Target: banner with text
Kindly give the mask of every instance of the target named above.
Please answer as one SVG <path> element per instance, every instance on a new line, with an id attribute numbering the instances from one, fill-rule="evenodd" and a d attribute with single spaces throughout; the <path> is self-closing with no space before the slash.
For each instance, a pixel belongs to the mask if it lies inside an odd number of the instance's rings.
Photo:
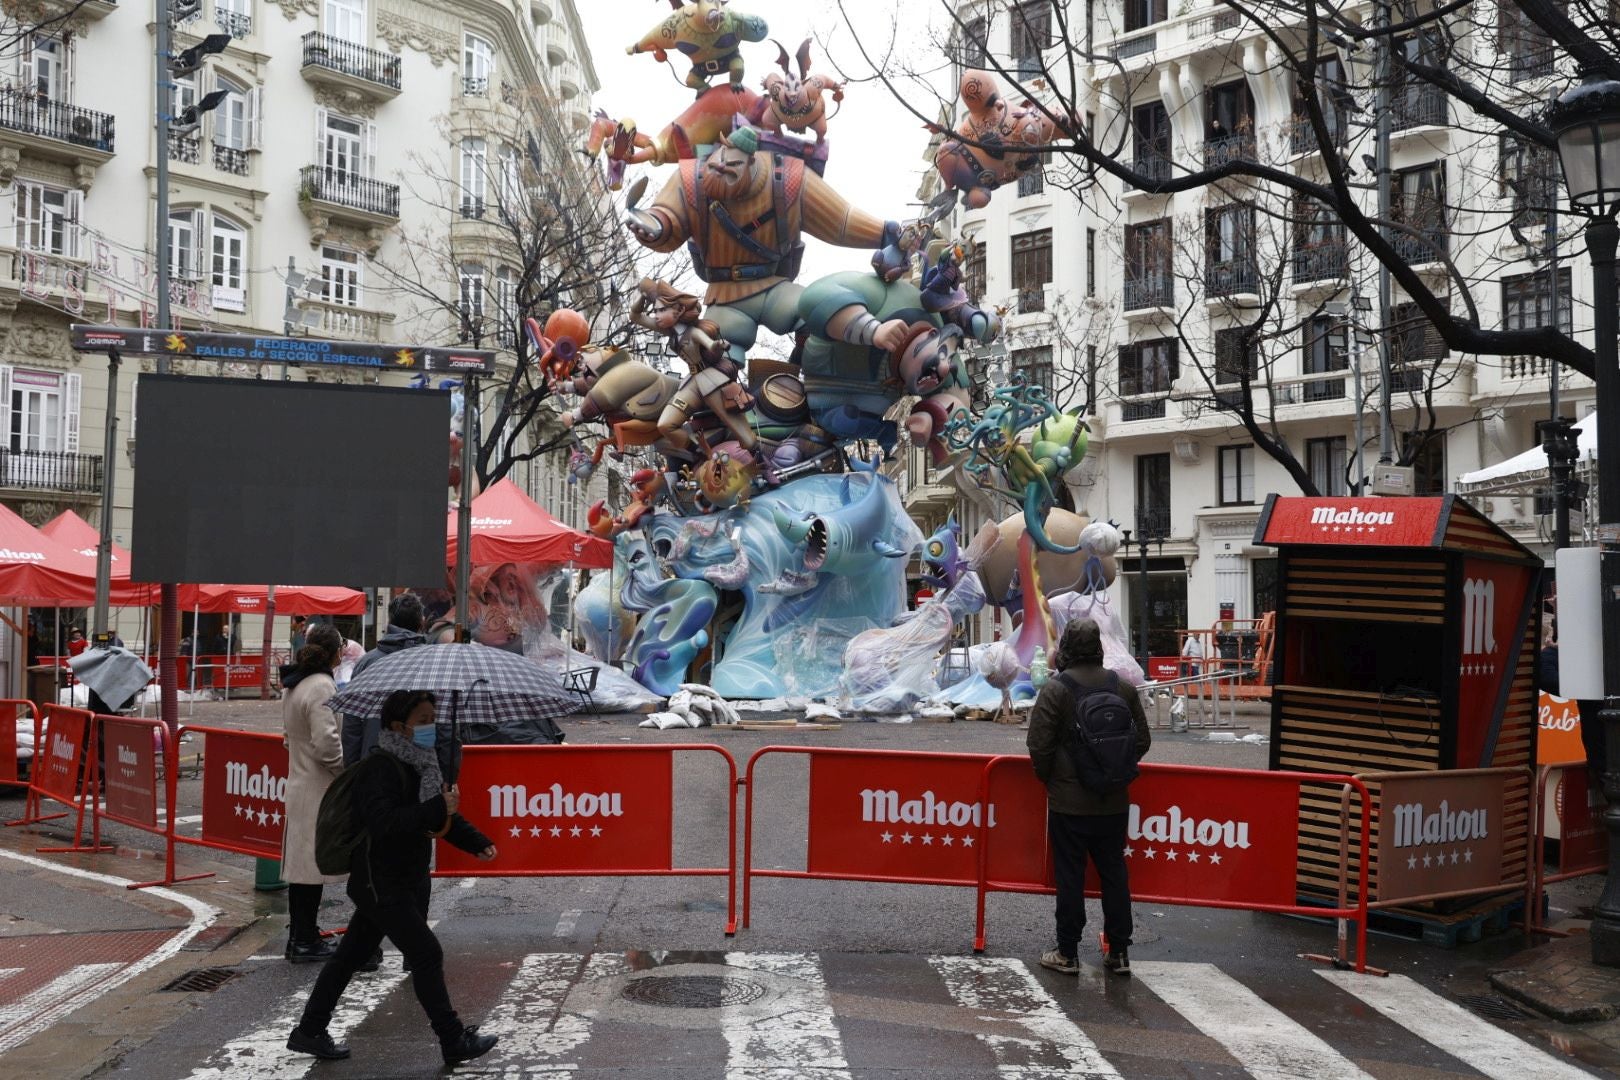
<path id="1" fill-rule="evenodd" d="M 1502 883 L 1507 774 L 1451 776 L 1444 773 L 1416 773 L 1381 780 L 1378 815 L 1376 899 L 1384 901 L 1466 891 Z"/>
<path id="2" fill-rule="evenodd" d="M 668 749 L 605 748 L 597 754 L 585 750 L 561 752 L 542 746 L 470 746 L 465 748 L 459 781 L 462 815 L 493 841 L 500 853 L 495 861 L 487 864 L 441 840 L 437 848 L 437 870 L 449 873 L 519 874 L 528 871 L 573 873 L 669 871 L 673 866 L 673 752 Z"/>
<path id="3" fill-rule="evenodd" d="M 45 709 L 45 727 L 39 750 L 39 759 L 34 764 L 33 786 L 42 793 L 61 802 L 77 805 L 80 794 L 80 767 L 85 747 L 90 713 L 48 704 Z"/>
<path id="4" fill-rule="evenodd" d="M 151 828 L 157 829 L 157 800 L 155 730 L 151 725 L 100 717 L 100 738 L 104 753 L 103 787 L 107 814 Z"/>
<path id="5" fill-rule="evenodd" d="M 202 840 L 263 858 L 280 859 L 289 757 L 281 736 L 220 729 L 205 729 L 202 812 Z"/>
<path id="6" fill-rule="evenodd" d="M 1578 704 L 1575 700 L 1556 696 L 1541 690 L 1538 696 L 1538 711 L 1539 725 L 1536 760 L 1538 764 L 1556 764 L 1566 762 L 1585 762 L 1586 753 L 1581 734 L 1581 717 Z"/>

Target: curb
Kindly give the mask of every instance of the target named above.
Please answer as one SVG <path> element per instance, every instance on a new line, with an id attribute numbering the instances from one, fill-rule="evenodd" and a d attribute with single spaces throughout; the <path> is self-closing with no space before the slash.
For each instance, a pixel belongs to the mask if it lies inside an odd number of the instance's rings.
<path id="1" fill-rule="evenodd" d="M 1553 982 L 1546 980 L 1535 971 L 1519 970 L 1492 972 L 1488 977 L 1492 986 L 1509 997 L 1561 1022 L 1575 1024 L 1591 1023 L 1613 1019 L 1620 1011 L 1611 1003 L 1593 1002 L 1572 996 Z"/>

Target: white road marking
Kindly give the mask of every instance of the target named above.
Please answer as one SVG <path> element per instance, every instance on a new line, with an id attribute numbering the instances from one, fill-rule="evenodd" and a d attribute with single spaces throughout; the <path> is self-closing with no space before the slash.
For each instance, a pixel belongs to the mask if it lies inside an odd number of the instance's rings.
<path id="1" fill-rule="evenodd" d="M 562 912 L 558 921 L 555 931 L 555 936 L 560 937 L 570 936 L 576 928 L 579 918 L 583 915 L 583 911 L 578 909 L 570 909 Z"/>
<path id="2" fill-rule="evenodd" d="M 1242 984 L 1210 964 L 1142 961 L 1131 965 L 1135 976 L 1200 1031 L 1222 1045 L 1257 1080 L 1294 1080 L 1305 1075 L 1317 1080 L 1372 1080 L 1367 1074 L 1332 1048 L 1329 1044 L 1270 1005 Z"/>
<path id="3" fill-rule="evenodd" d="M 726 1080 L 784 1080 L 813 1075 L 819 1080 L 847 1080 L 850 1074 L 818 957 L 813 954 L 787 954 L 727 952 L 724 962 L 729 968 L 756 970 L 796 981 L 803 987 L 799 994 L 783 999 L 784 1010 L 772 1016 L 750 1016 L 745 1010 L 722 1008 L 718 1010 L 728 1048 Z"/>
<path id="4" fill-rule="evenodd" d="M 218 917 L 219 910 L 190 896 L 165 888 L 155 887 L 145 890 L 147 894 L 184 906 L 192 915 L 189 924 L 155 949 L 139 959 L 104 977 L 80 993 L 23 1021 L 0 1036 L 0 1055 L 53 1024 L 63 1016 L 171 958 Z M 63 865 L 29 855 L 0 850 L 0 856 L 33 867 L 114 886 L 122 890 L 133 882 L 127 879 Z"/>
<path id="5" fill-rule="evenodd" d="M 115 962 L 75 966 L 44 985 L 0 1007 L 0 1046 L 11 1047 L 23 1041 L 11 1028 L 34 1022 L 45 1016 L 55 1017 L 70 1011 L 97 995 L 85 991 L 94 989 L 97 982 L 115 972 L 124 965 Z"/>
<path id="6" fill-rule="evenodd" d="M 487 1072 L 510 1078 L 553 1078 L 571 1075 L 578 1065 L 567 1059 L 590 1038 L 592 1017 L 564 1010 L 566 999 L 575 982 L 587 982 L 629 973 L 629 966 L 621 954 L 595 954 L 587 961 L 581 954 L 547 953 L 527 956 L 492 1011 L 480 1026 L 480 1032 L 500 1036 L 501 1042 L 479 1065 Z"/>
<path id="7" fill-rule="evenodd" d="M 1022 962 L 1009 958 L 934 956 L 929 961 L 945 983 L 954 1003 L 972 1010 L 992 1010 L 1009 1015 L 1030 1032 L 1030 1039 L 984 1034 L 976 1036 L 995 1053 L 998 1076 L 1013 1080 L 1024 1078 L 1087 1078 L 1091 1080 L 1112 1080 L 1120 1075 L 1082 1030 L 1070 1020 Z"/>
<path id="8" fill-rule="evenodd" d="M 0 981 L 7 979 L 14 975 L 22 972 L 27 969 L 21 968 L 0 968 Z"/>
<path id="9" fill-rule="evenodd" d="M 1382 978 L 1345 971 L 1319 970 L 1320 975 L 1419 1037 L 1494 1080 L 1588 1080 L 1590 1074 L 1547 1053 L 1501 1029 L 1407 977 L 1395 974 Z"/>

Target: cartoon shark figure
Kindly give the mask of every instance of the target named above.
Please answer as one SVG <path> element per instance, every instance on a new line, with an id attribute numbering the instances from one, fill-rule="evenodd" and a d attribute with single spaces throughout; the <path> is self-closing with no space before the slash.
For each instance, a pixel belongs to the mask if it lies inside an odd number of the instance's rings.
<path id="1" fill-rule="evenodd" d="M 791 543 L 805 545 L 803 568 L 808 572 L 834 574 L 858 574 L 872 558 L 905 558 L 909 553 L 878 536 L 889 520 L 887 496 L 879 480 L 867 480 L 865 494 L 852 503 L 853 477 L 845 476 L 842 489 L 844 508 L 822 515 L 815 515 L 796 521 L 778 507 L 771 508 L 776 526 Z"/>

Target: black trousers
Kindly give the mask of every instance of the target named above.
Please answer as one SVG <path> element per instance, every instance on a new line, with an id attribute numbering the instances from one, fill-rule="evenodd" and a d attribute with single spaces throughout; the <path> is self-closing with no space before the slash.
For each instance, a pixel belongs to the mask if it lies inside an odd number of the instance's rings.
<path id="1" fill-rule="evenodd" d="M 1133 928 L 1127 870 L 1123 851 L 1126 841 L 1127 815 L 1070 815 L 1049 811 L 1048 822 L 1056 883 L 1056 936 L 1058 949 L 1067 957 L 1077 957 L 1086 922 L 1084 887 L 1088 856 L 1096 867 L 1101 886 L 1104 930 L 1111 949 L 1123 949 L 1131 945 Z"/>
<path id="2" fill-rule="evenodd" d="M 368 960 L 386 937 L 399 949 L 410 970 L 414 991 L 441 1043 L 453 1042 L 465 1028 L 451 1004 L 444 977 L 444 951 L 425 920 L 431 887 L 426 877 L 412 893 L 375 902 L 363 888 L 350 889 L 357 908 L 334 955 L 324 965 L 307 1002 L 298 1028 L 312 1037 L 325 1031 L 341 996 L 360 965 Z"/>
<path id="3" fill-rule="evenodd" d="M 300 944 L 313 944 L 319 939 L 318 912 L 323 896 L 323 884 L 299 884 L 289 884 L 288 893 L 289 921 L 289 939 Z"/>

